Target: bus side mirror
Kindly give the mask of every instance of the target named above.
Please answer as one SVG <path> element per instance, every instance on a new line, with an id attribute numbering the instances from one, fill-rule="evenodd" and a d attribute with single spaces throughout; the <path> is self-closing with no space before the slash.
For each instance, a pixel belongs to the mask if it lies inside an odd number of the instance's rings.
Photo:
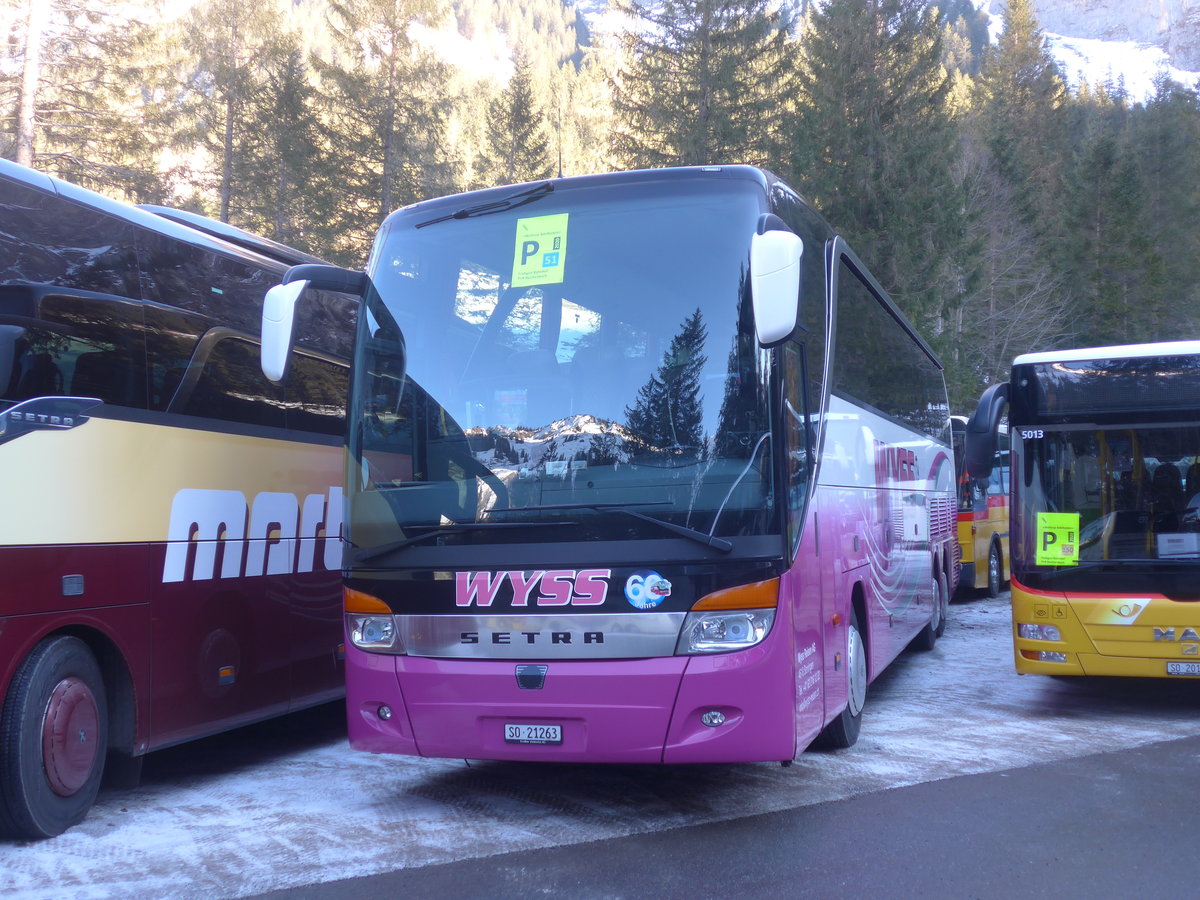
<path id="1" fill-rule="evenodd" d="M 264 375 L 276 384 L 282 381 L 286 373 L 293 341 L 296 305 L 307 288 L 338 292 L 363 297 L 369 284 L 366 273 L 323 264 L 303 264 L 291 267 L 285 274 L 282 283 L 270 289 L 264 297 L 261 332 L 261 365 Z"/>
<path id="2" fill-rule="evenodd" d="M 964 469 L 972 478 L 985 481 L 991 476 L 998 445 L 999 426 L 1008 402 L 1008 382 L 1002 382 L 987 389 L 981 397 L 979 403 L 966 424 L 964 435 Z"/>
<path id="3" fill-rule="evenodd" d="M 266 292 L 263 304 L 261 330 L 261 365 L 264 375 L 274 383 L 282 382 L 287 370 L 293 339 L 296 304 L 309 284 L 308 280 L 300 280 L 274 286 Z"/>
<path id="4" fill-rule="evenodd" d="M 776 344 L 787 338 L 797 326 L 803 243 L 800 237 L 790 231 L 772 229 L 756 234 L 752 238 L 750 258 L 751 291 L 756 333 L 759 344 L 764 347 Z"/>

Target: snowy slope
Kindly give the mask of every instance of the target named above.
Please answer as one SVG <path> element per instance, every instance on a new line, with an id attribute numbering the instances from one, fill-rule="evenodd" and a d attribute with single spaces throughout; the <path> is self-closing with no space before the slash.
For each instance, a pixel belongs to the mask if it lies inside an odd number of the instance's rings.
<path id="1" fill-rule="evenodd" d="M 1162 72 L 1177 82 L 1196 88 L 1200 74 L 1175 63 L 1168 54 L 1168 47 L 1183 49 L 1190 44 L 1184 37 L 1191 32 L 1200 43 L 1200 0 L 1155 0 L 1147 6 L 1146 0 L 1033 0 L 1041 20 L 1063 29 L 1059 32 L 1042 27 L 1052 52 L 1071 88 L 1076 88 L 1085 80 L 1091 84 L 1123 85 L 1132 100 L 1141 101 L 1153 93 L 1155 80 Z M 608 0 L 577 0 L 572 4 L 596 34 L 620 26 L 620 19 L 610 12 Z M 975 0 L 976 6 L 989 14 L 993 39 L 1000 33 L 1006 0 Z"/>
<path id="2" fill-rule="evenodd" d="M 1200 73 L 1174 66 L 1164 46 L 1170 38 L 1169 21 L 1155 20 L 1135 2 L 1108 3 L 1096 0 L 1034 0 L 1041 21 L 1071 27 L 1071 33 L 1057 33 L 1043 27 L 1051 52 L 1071 87 L 1076 88 L 1085 80 L 1091 84 L 1122 85 L 1133 101 L 1144 100 L 1153 93 L 1155 79 L 1163 74 L 1186 86 L 1197 87 Z M 977 7 L 989 14 L 993 39 L 1000 33 L 1006 0 L 976 0 Z M 1135 35 L 1142 39 L 1121 40 L 1097 35 Z M 1186 0 L 1177 0 L 1177 6 L 1187 6 Z M 1148 39 L 1159 35 L 1158 43 Z"/>

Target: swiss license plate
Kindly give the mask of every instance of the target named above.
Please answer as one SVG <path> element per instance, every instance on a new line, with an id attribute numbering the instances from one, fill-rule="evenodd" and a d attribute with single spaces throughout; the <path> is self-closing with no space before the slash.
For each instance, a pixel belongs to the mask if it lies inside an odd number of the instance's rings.
<path id="1" fill-rule="evenodd" d="M 504 728 L 504 738 L 506 743 L 531 744 L 562 744 L 562 739 L 561 725 L 537 724 L 515 724 L 505 723 Z"/>
<path id="2" fill-rule="evenodd" d="M 1200 662 L 1166 662 L 1167 675 L 1200 676 Z"/>

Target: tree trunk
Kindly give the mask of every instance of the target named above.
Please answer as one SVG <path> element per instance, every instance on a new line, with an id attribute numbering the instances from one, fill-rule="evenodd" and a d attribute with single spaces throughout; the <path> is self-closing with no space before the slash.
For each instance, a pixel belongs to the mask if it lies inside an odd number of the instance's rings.
<path id="1" fill-rule="evenodd" d="M 49 0 L 29 0 L 24 51 L 24 61 L 19 98 L 15 162 L 31 167 L 34 161 L 34 143 L 36 124 L 36 100 L 40 75 L 40 49 L 49 14 Z"/>

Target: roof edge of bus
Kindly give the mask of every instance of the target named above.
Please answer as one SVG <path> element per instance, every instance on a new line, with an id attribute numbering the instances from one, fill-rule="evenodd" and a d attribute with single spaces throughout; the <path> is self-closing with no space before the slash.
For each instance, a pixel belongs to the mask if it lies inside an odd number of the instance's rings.
<path id="1" fill-rule="evenodd" d="M 447 202 L 469 197 L 484 202 L 493 194 L 507 195 L 515 190 L 548 183 L 555 186 L 561 185 L 566 186 L 612 184 L 654 180 L 698 178 L 720 175 L 754 181 L 766 188 L 779 179 L 768 170 L 747 164 L 730 164 L 726 165 L 704 165 L 625 170 L 555 177 L 527 182 L 502 185 L 428 198 L 397 209 L 390 215 L 439 206 Z"/>
<path id="2" fill-rule="evenodd" d="M 1045 351 L 1022 354 L 1014 358 L 1013 365 L 1065 362 L 1077 362 L 1098 359 L 1131 358 L 1200 354 L 1200 341 L 1174 341 Z"/>
<path id="3" fill-rule="evenodd" d="M 0 158 L 0 176 L 22 183 L 33 189 L 52 193 L 66 200 L 84 204 L 116 218 L 158 231 L 185 242 L 228 254 L 248 255 L 277 264 L 288 265 L 289 261 L 280 259 L 278 254 L 265 252 L 264 248 L 252 246 L 249 242 L 240 242 L 174 219 L 162 216 L 133 204 L 107 196 L 49 174 Z M 257 238 L 262 242 L 269 239 Z"/>
<path id="4" fill-rule="evenodd" d="M 221 222 L 191 211 L 153 204 L 138 204 L 137 208 L 177 223 L 200 231 L 228 242 L 240 245 L 259 253 L 289 264 L 311 263 L 324 264 L 325 261 L 305 252 L 227 223 Z"/>

